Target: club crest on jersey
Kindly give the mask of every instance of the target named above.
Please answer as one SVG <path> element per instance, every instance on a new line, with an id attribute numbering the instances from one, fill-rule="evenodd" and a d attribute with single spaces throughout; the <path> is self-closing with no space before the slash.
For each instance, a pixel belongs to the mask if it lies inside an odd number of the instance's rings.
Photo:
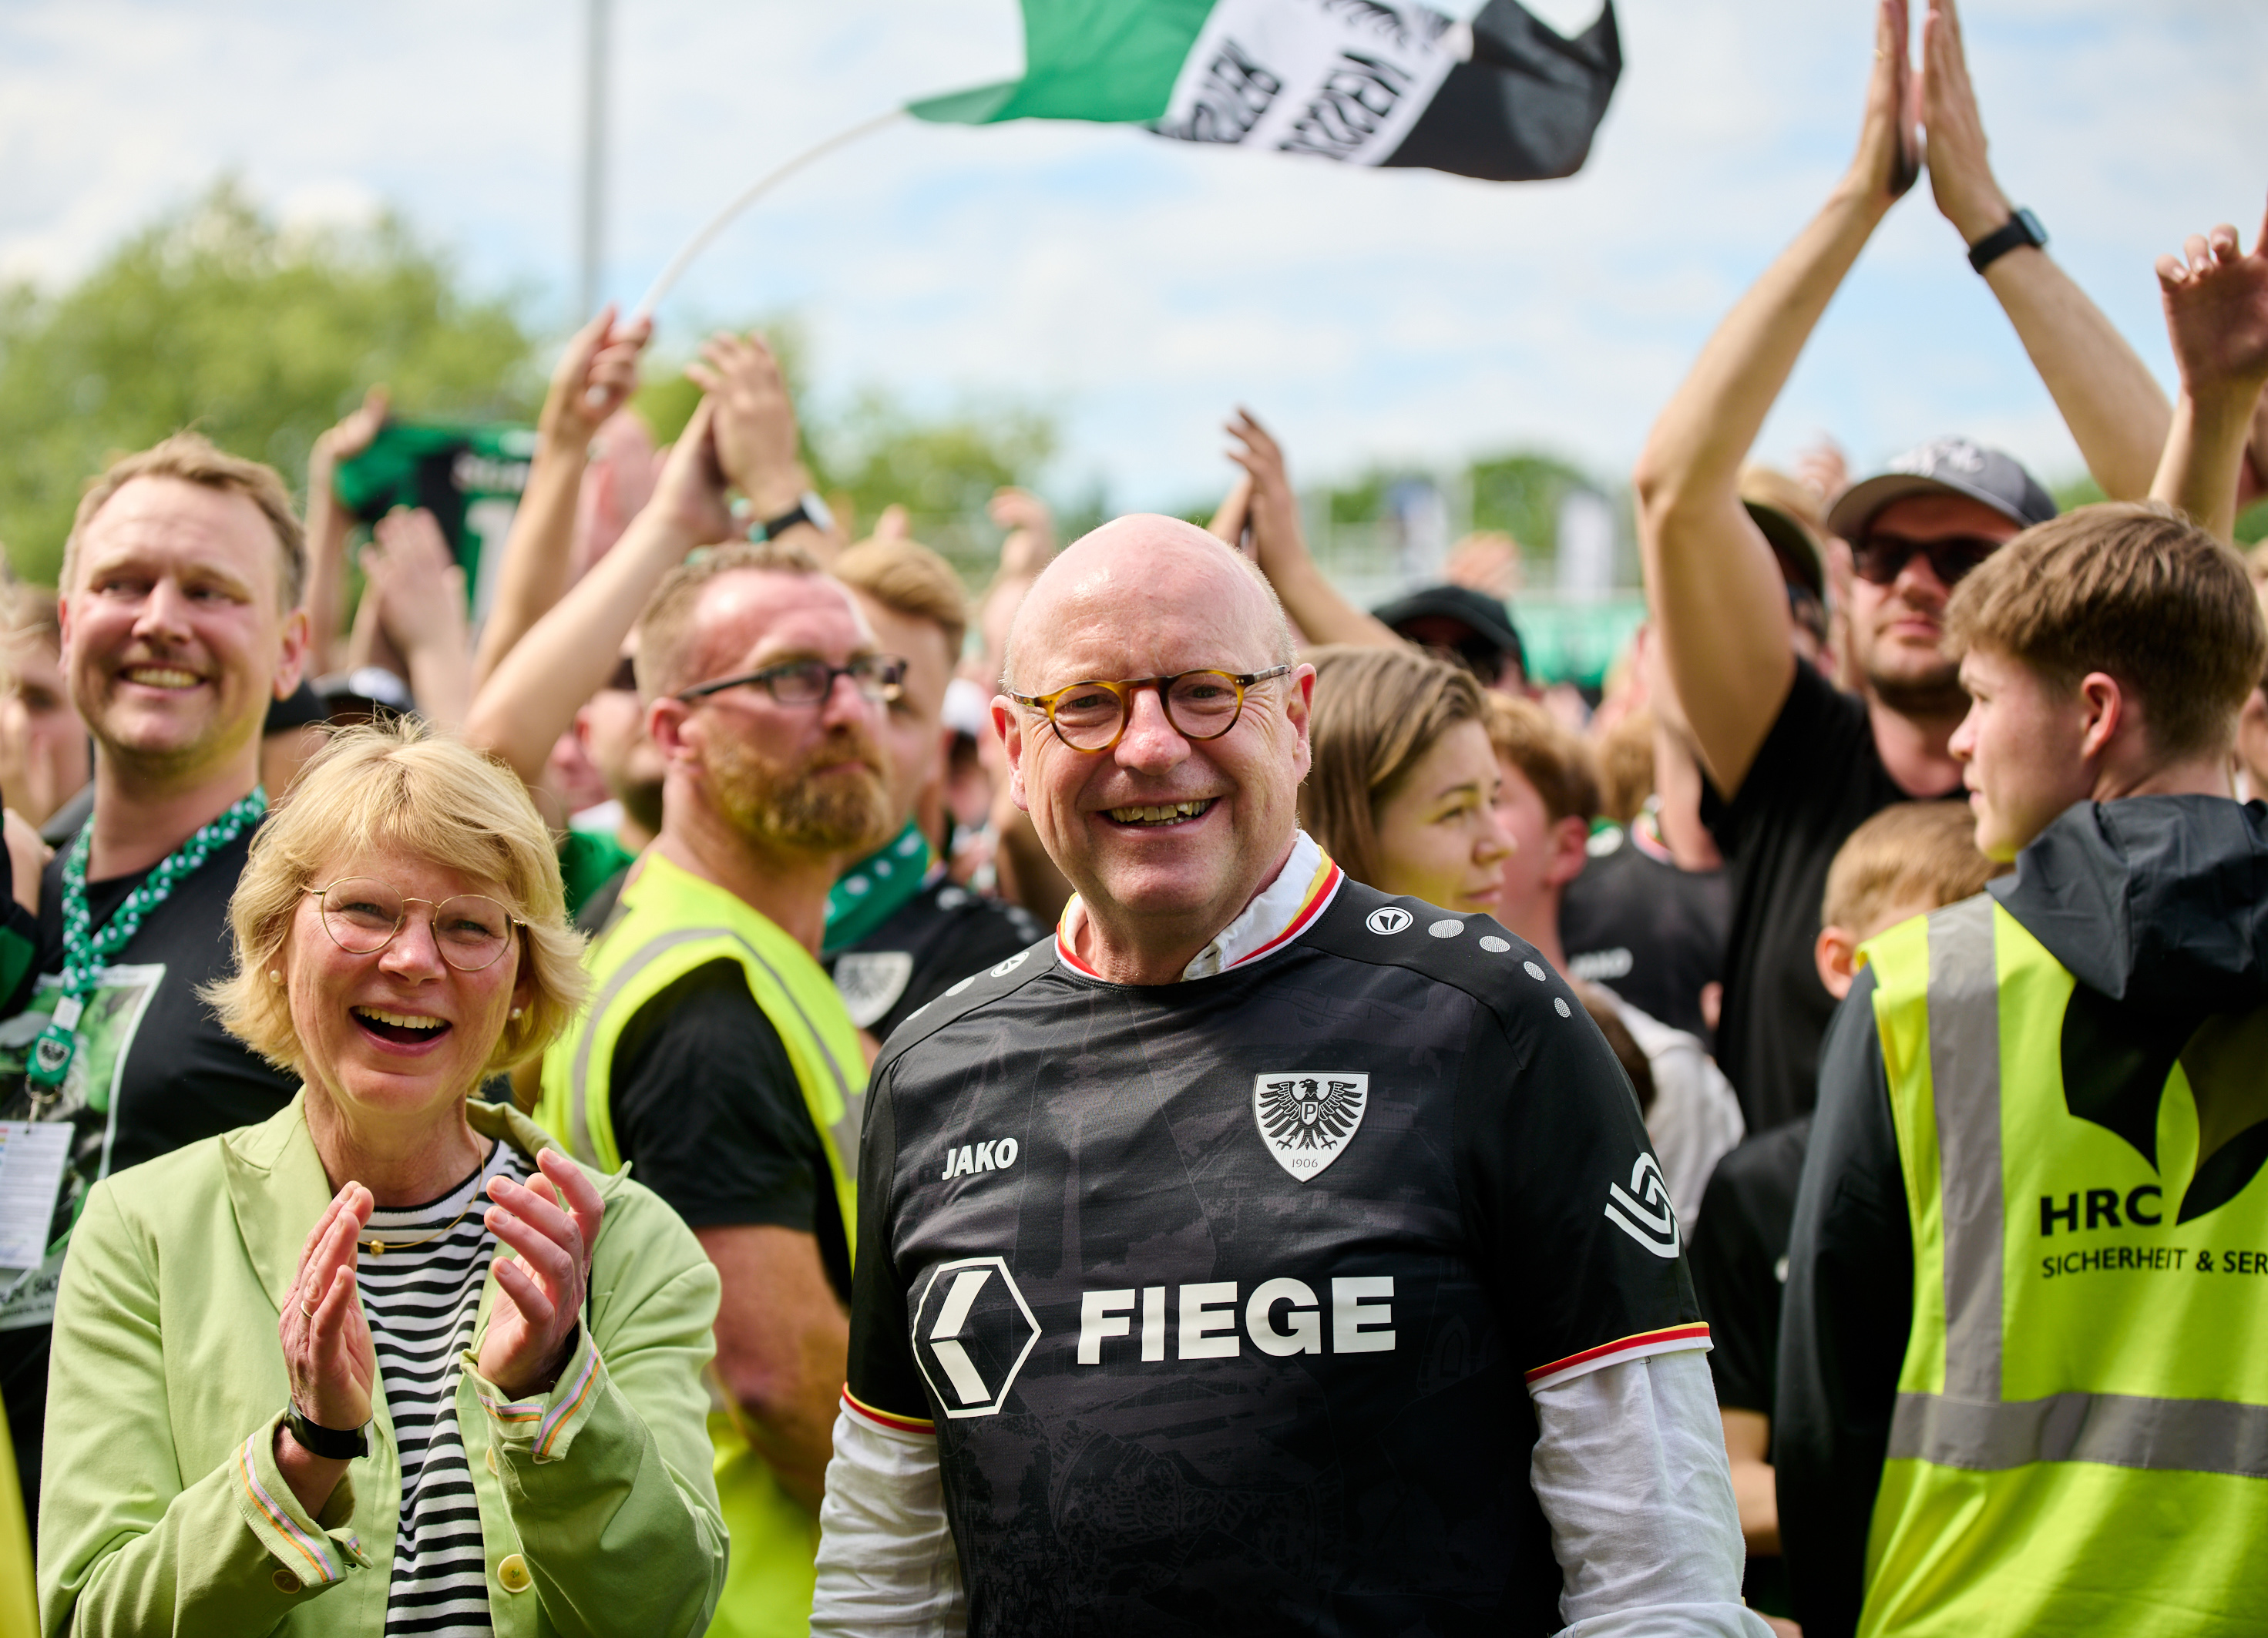
<path id="1" fill-rule="evenodd" d="M 1367 1073 L 1327 1072 L 1312 1074 L 1263 1073 L 1256 1076 L 1254 1115 L 1265 1148 L 1290 1175 L 1303 1182 L 1314 1179 L 1342 1153 L 1360 1126 L 1367 1104 Z"/>
<path id="2" fill-rule="evenodd" d="M 854 1024 L 863 1030 L 870 1027 L 884 1017 L 902 995 L 914 972 L 914 958 L 909 951 L 847 951 L 837 958 L 834 973 L 835 982 Z"/>
<path id="3" fill-rule="evenodd" d="M 1680 1250 L 1679 1229 L 1661 1172 L 1653 1154 L 1641 1151 L 1633 1165 L 1628 1190 L 1610 1180 L 1604 1211 L 1605 1217 L 1652 1253 L 1667 1260 L 1678 1257 Z"/>

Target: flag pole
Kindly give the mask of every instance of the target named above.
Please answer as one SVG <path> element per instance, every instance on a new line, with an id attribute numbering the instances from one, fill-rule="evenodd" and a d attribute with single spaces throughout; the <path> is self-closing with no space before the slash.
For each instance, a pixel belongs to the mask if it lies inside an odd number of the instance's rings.
<path id="1" fill-rule="evenodd" d="M 687 268 L 729 223 L 765 193 L 815 159 L 889 124 L 904 114 L 903 108 L 894 108 L 839 132 L 798 154 L 758 180 L 717 214 L 685 243 L 638 301 L 628 322 L 633 324 L 651 319 L 653 311 Z"/>

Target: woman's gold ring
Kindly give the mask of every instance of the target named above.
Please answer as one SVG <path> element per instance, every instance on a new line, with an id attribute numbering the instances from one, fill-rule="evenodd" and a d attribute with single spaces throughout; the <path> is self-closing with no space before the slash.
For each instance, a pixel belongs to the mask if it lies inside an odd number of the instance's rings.
<path id="1" fill-rule="evenodd" d="M 300 1311 L 305 1318 L 311 1321 L 315 1317 L 313 1310 L 303 1298 L 299 1304 Z"/>

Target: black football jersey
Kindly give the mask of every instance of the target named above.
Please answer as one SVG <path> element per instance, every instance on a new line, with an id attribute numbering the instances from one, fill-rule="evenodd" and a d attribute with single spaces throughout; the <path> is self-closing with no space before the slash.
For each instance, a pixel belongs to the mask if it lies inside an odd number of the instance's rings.
<path id="1" fill-rule="evenodd" d="M 880 1040 L 958 980 L 991 966 L 1028 945 L 1041 934 L 1040 925 L 1021 907 L 983 897 L 940 876 L 858 943 L 826 959 L 824 963 L 855 1023 Z"/>
<path id="2" fill-rule="evenodd" d="M 848 1397 L 880 1421 L 935 1427 L 946 1509 L 968 1589 L 969 1634 L 1496 1634 L 1556 1631 L 1562 1576 L 1528 1474 L 1537 1429 L 1528 1390 L 1609 1362 L 1706 1344 L 1674 1220 L 1631 1085 L 1579 1003 L 1531 948 L 1497 925 L 1342 881 L 1325 911 L 1290 943 L 1214 976 L 1152 988 L 1114 985 L 1081 970 L 1050 938 L 993 966 L 903 1024 L 876 1066 L 864 1135 Z"/>

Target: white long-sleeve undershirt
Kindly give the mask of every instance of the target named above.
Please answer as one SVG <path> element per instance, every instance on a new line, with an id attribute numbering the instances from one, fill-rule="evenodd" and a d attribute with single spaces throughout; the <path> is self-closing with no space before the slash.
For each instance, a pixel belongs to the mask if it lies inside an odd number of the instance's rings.
<path id="1" fill-rule="evenodd" d="M 1561 1610 L 1571 1638 L 1769 1638 L 1769 1628 L 1741 1603 L 1743 1548 L 1712 1379 L 1702 1350 L 1686 1349 L 1609 1364 L 1534 1392 L 1539 1430 L 1529 1475 L 1564 1573 Z M 954 1545 L 946 1523 L 934 1434 L 890 1428 L 845 1406 L 838 1416 L 822 1509 L 813 1638 L 959 1638 L 966 1630 L 967 1604 Z"/>

